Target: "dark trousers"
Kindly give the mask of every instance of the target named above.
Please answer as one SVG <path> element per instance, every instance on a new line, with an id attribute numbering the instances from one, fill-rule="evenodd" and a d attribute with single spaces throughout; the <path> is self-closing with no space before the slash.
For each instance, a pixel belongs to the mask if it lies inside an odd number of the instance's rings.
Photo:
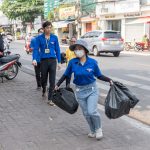
<path id="1" fill-rule="evenodd" d="M 37 85 L 37 87 L 41 87 L 41 66 L 39 62 L 38 61 L 37 66 L 34 67 L 36 79 Z"/>
<path id="2" fill-rule="evenodd" d="M 49 75 L 49 88 L 48 99 L 51 100 L 52 94 L 53 91 L 55 86 L 56 72 L 57 63 L 55 58 L 51 58 L 47 59 L 42 59 L 41 64 L 41 82 L 43 90 L 43 93 L 47 92 L 46 91 L 47 81 Z"/>

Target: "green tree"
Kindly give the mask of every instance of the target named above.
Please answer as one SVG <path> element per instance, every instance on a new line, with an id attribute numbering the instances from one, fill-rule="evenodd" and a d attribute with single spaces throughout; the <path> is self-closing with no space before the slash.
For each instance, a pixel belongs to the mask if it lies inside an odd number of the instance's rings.
<path id="1" fill-rule="evenodd" d="M 43 17 L 44 5 L 44 0 L 4 0 L 1 7 L 2 12 L 10 19 L 12 20 L 13 19 L 17 19 L 17 18 L 22 20 L 23 23 L 28 22 L 33 22 L 35 18 L 39 15 L 42 15 Z"/>

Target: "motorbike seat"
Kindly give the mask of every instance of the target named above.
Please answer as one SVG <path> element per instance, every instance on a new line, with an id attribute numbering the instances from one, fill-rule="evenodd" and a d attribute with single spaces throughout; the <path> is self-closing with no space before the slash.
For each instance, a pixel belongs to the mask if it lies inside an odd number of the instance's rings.
<path id="1" fill-rule="evenodd" d="M 19 58 L 19 56 L 17 55 L 9 55 L 7 56 L 1 57 L 0 60 L 1 63 L 7 63 L 14 60 Z"/>

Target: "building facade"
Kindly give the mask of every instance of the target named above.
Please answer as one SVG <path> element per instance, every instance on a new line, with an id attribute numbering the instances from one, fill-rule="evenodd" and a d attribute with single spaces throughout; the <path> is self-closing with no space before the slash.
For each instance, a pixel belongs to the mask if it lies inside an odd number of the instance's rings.
<path id="1" fill-rule="evenodd" d="M 126 41 L 131 41 L 135 40 L 137 41 L 141 41 L 143 35 L 146 34 L 150 37 L 150 23 L 149 25 L 150 19 L 150 0 L 125 0 L 99 0 L 99 2 L 96 7 L 96 14 L 99 19 L 98 26 L 101 28 L 99 29 L 108 30 L 116 30 L 121 32 L 122 36 L 125 40 Z"/>

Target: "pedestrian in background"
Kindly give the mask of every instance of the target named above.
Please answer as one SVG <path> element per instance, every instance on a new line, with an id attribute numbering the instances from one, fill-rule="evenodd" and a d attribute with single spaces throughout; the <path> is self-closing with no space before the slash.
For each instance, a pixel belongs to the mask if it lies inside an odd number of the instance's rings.
<path id="1" fill-rule="evenodd" d="M 144 44 L 144 48 L 147 49 L 148 47 L 149 40 L 147 35 L 145 34 L 142 39 L 142 41 Z"/>
<path id="2" fill-rule="evenodd" d="M 38 55 L 37 58 L 37 65 L 35 66 L 34 67 L 36 79 L 37 85 L 37 90 L 40 90 L 41 88 L 41 70 L 40 59 L 40 55 Z M 35 53 L 36 39 L 36 37 L 34 37 L 31 39 L 31 43 L 30 46 L 32 50 L 32 59 L 35 60 L 35 56 L 36 58 Z M 38 29 L 38 35 L 42 34 L 43 32 L 43 28 L 39 28 L 41 29 Z M 39 52 L 40 54 L 40 50 L 39 48 Z"/>
<path id="3" fill-rule="evenodd" d="M 90 132 L 88 135 L 88 137 L 92 138 L 96 137 L 97 140 L 100 140 L 103 136 L 101 120 L 100 115 L 98 111 L 98 102 L 99 94 L 98 89 L 96 85 L 96 81 L 95 77 L 103 81 L 109 82 L 112 86 L 113 83 L 111 79 L 103 75 L 102 74 L 100 70 L 96 61 L 88 56 L 88 51 L 89 53 L 88 47 L 86 42 L 82 40 L 77 40 L 76 43 L 70 46 L 70 50 L 74 51 L 77 58 L 72 59 L 69 63 L 67 68 L 64 74 L 58 82 L 55 87 L 55 90 L 58 90 L 61 83 L 66 79 L 70 77 L 73 72 L 74 74 L 74 78 L 73 82 L 75 85 L 75 92 L 77 100 L 78 101 L 84 115 L 84 116 L 88 123 L 90 128 Z"/>
<path id="4" fill-rule="evenodd" d="M 66 49 L 66 54 L 67 64 L 68 66 L 68 62 L 72 59 L 76 57 L 75 53 L 73 52 L 75 51 L 71 51 L 68 47 L 68 49 Z M 77 39 L 74 37 L 72 37 L 70 41 L 70 46 L 74 44 L 75 43 Z"/>
<path id="5" fill-rule="evenodd" d="M 48 104 L 53 105 L 54 105 L 51 100 L 52 96 L 52 92 L 53 92 L 55 85 L 56 74 L 57 62 L 58 59 L 58 69 L 60 69 L 60 64 L 61 60 L 60 49 L 58 40 L 57 36 L 51 33 L 52 26 L 51 22 L 48 21 L 44 22 L 42 26 L 43 26 L 44 33 L 40 35 L 36 38 L 36 47 L 34 53 L 35 51 L 35 57 L 32 64 L 37 65 L 37 60 L 40 55 L 41 61 L 41 78 L 42 92 L 42 96 L 45 97 L 46 97 L 47 81 L 49 75 L 49 82 L 48 99 Z M 40 53 L 39 51 L 40 48 Z"/>

